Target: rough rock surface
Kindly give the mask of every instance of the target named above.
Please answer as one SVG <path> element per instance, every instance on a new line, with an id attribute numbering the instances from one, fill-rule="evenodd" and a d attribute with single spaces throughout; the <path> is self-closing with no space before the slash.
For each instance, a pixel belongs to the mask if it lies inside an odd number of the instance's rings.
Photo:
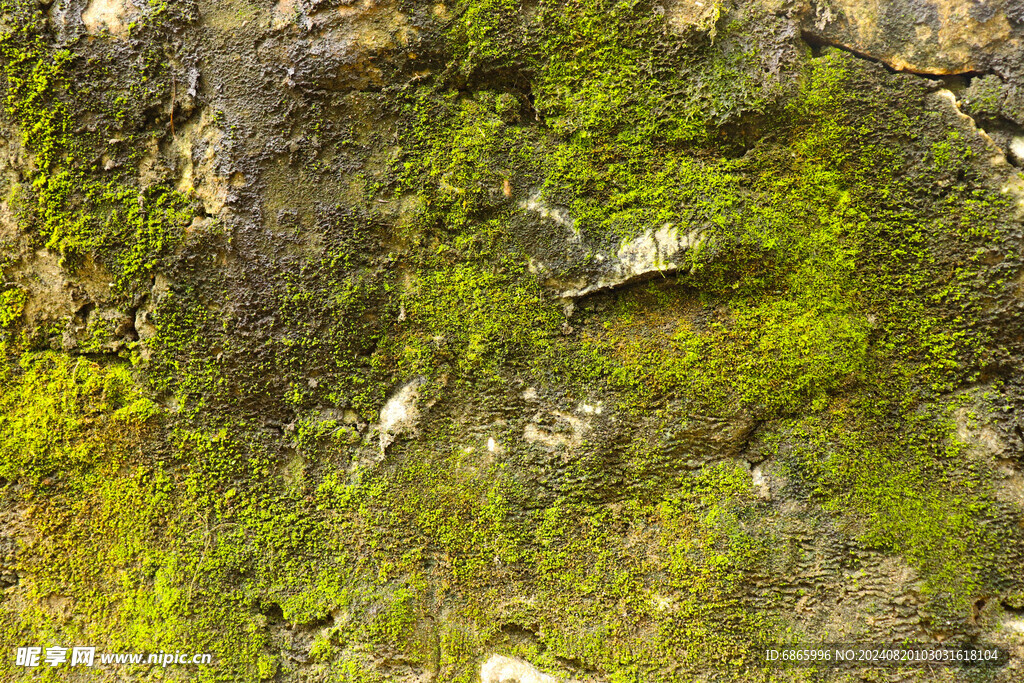
<path id="1" fill-rule="evenodd" d="M 804 30 L 833 44 L 839 44 L 860 54 L 882 61 L 896 70 L 937 75 L 998 73 L 1005 78 L 1015 78 L 1023 67 L 1021 46 L 1024 41 L 1024 10 L 1017 0 L 983 0 L 975 2 L 959 2 L 955 0 L 900 0 L 889 2 L 882 0 L 834 0 L 815 4 L 803 22 Z"/>
<path id="2" fill-rule="evenodd" d="M 1020 681 L 1024 675 L 1024 136 L 1024 15 L 1017 1 L 706 0 L 533 2 L 377 0 L 0 0 L 0 648 L 96 645 L 99 652 L 210 652 L 211 666 L 141 667 L 131 680 L 528 683 L 650 681 Z M 885 644 L 967 642 L 1004 648 L 998 667 L 766 668 L 762 652 L 773 644 Z M 54 669 L 60 680 L 125 680 L 122 668 Z M 12 656 L 0 663 L 0 680 L 27 676 Z"/>

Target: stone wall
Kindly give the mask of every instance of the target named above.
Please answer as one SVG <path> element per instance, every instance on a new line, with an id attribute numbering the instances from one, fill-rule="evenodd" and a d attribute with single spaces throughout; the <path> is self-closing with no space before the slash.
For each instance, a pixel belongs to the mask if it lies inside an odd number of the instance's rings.
<path id="1" fill-rule="evenodd" d="M 27 674 L 13 663 L 16 647 L 96 645 L 98 652 L 211 652 L 214 664 L 53 669 L 53 680 L 544 682 L 959 680 L 1013 682 L 1024 676 L 1024 334 L 1024 175 L 1024 17 L 1016 2 L 719 0 L 418 3 L 414 0 L 0 0 L 0 63 L 4 79 L 0 167 L 0 638 L 4 681 Z M 998 668 L 783 669 L 764 665 L 763 649 L 773 644 L 904 642 L 999 645 L 1009 658 Z"/>

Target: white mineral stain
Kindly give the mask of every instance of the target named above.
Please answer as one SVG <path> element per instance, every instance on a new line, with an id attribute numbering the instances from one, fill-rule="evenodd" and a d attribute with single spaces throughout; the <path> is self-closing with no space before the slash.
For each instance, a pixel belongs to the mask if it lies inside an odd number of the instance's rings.
<path id="1" fill-rule="evenodd" d="M 583 296 L 592 292 L 618 286 L 642 276 L 654 273 L 668 273 L 678 271 L 683 265 L 683 258 L 687 253 L 700 247 L 705 237 L 697 230 L 681 231 L 673 224 L 667 223 L 656 230 L 649 229 L 634 239 L 622 242 L 614 256 L 604 266 L 601 274 L 566 287 L 559 295 L 564 298 Z M 536 270 L 541 273 L 547 269 L 540 263 Z"/>
<path id="2" fill-rule="evenodd" d="M 1010 143 L 1010 151 L 1019 163 L 1024 163 L 1024 136 L 1015 136 Z"/>
<path id="3" fill-rule="evenodd" d="M 559 679 L 543 673 L 524 660 L 511 658 L 499 655 L 493 655 L 481 666 L 480 677 L 481 683 L 559 683 Z"/>
<path id="4" fill-rule="evenodd" d="M 1008 630 L 1015 631 L 1020 633 L 1024 633 L 1024 620 L 1018 619 L 1011 620 L 1006 620 L 1002 622 L 1003 627 Z"/>
<path id="5" fill-rule="evenodd" d="M 417 404 L 419 396 L 419 390 L 424 381 L 423 378 L 416 378 L 406 384 L 388 399 L 381 411 L 378 429 L 380 436 L 380 447 L 382 454 L 399 434 L 415 432 L 420 416 Z"/>

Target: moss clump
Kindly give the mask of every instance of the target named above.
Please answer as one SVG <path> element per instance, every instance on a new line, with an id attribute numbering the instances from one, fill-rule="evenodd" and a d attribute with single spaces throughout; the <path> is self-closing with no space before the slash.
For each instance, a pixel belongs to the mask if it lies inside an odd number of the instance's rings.
<path id="1" fill-rule="evenodd" d="M 345 563 L 329 570 L 327 576 L 362 576 L 371 585 L 337 594 L 347 621 L 336 624 L 323 645 L 345 662 L 366 647 L 403 651 L 425 665 L 431 659 L 422 633 L 434 608 L 431 592 L 440 586 L 448 596 L 445 622 L 429 626 L 442 648 L 435 670 L 444 680 L 473 681 L 480 649 L 488 642 L 503 642 L 502 624 L 537 632 L 534 641 L 499 646 L 498 651 L 523 656 L 553 672 L 566 674 L 557 657 L 578 659 L 620 678 L 658 676 L 657 680 L 684 681 L 709 658 L 736 666 L 754 656 L 753 648 L 772 630 L 769 621 L 746 611 L 741 598 L 745 579 L 764 559 L 767 542 L 748 528 L 755 505 L 746 471 L 732 466 L 712 467 L 698 474 L 680 476 L 675 492 L 653 499 L 627 498 L 612 506 L 564 499 L 525 514 L 510 499 L 517 484 L 505 467 L 479 468 L 474 446 L 445 447 L 411 452 L 389 472 L 372 473 L 358 486 L 324 482 L 317 494 L 325 525 L 347 530 L 332 537 L 348 539 L 338 553 Z M 326 575 L 300 594 L 323 600 Z M 667 657 L 679 665 L 674 675 L 663 674 L 658 664 Z M 372 618 L 363 613 L 373 603 L 378 605 Z"/>
<path id="2" fill-rule="evenodd" d="M 15 288 L 0 292 L 0 328 L 6 331 L 14 325 L 22 315 L 26 301 L 26 294 L 24 290 Z"/>
<path id="3" fill-rule="evenodd" d="M 455 231 L 465 231 L 471 221 L 486 218 L 486 212 L 507 204 L 511 193 L 511 180 L 529 166 L 534 157 L 533 148 L 536 143 L 528 129 L 502 116 L 502 94 L 484 90 L 468 97 L 436 88 L 423 87 L 413 94 L 403 108 L 409 122 L 405 137 L 407 161 L 403 164 L 401 181 L 403 189 L 414 190 L 422 197 L 423 210 L 416 220 L 415 228 L 420 231 L 427 228 Z"/>
<path id="4" fill-rule="evenodd" d="M 96 642 L 112 648 L 134 642 L 124 623 L 112 609 L 135 591 L 146 553 L 155 553 L 161 520 L 173 512 L 167 477 L 151 466 L 139 465 L 137 453 L 155 441 L 160 410 L 137 390 L 129 369 L 122 364 L 103 366 L 86 359 L 46 352 L 24 354 L 19 365 L 4 364 L 0 370 L 0 476 L 9 495 L 23 499 L 24 545 L 18 550 L 21 593 L 27 600 L 18 608 L 6 602 L 0 618 L 0 638 L 6 647 L 28 641 L 45 643 Z"/>
<path id="5" fill-rule="evenodd" d="M 512 0 L 476 0 L 463 3 L 456 10 L 457 14 L 448 31 L 448 40 L 453 47 L 453 63 L 458 64 L 463 75 L 469 75 L 482 66 L 488 69 L 506 67 L 514 64 L 525 43 L 521 40 L 523 23 L 518 4 Z"/>
<path id="6" fill-rule="evenodd" d="M 146 275 L 177 241 L 196 213 L 192 200 L 164 186 L 140 187 L 133 171 L 106 172 L 98 165 L 99 153 L 114 141 L 124 141 L 130 160 L 138 162 L 147 132 L 122 132 L 125 116 L 115 100 L 100 119 L 105 125 L 85 133 L 79 122 L 82 113 L 93 109 L 88 90 L 72 87 L 69 75 L 83 58 L 70 49 L 50 46 L 43 38 L 44 13 L 37 3 L 5 0 L 2 9 L 11 20 L 0 34 L 0 59 L 6 84 L 5 111 L 20 127 L 26 147 L 34 154 L 35 169 L 24 188 L 31 193 L 33 209 L 22 218 L 35 233 L 41 245 L 56 250 L 72 261 L 89 253 L 101 255 L 115 273 L 120 291 L 126 291 L 141 276 Z M 145 97 L 146 74 L 142 72 L 124 76 L 133 97 Z"/>
<path id="7" fill-rule="evenodd" d="M 530 284 L 521 267 L 500 274 L 478 261 L 429 270 L 424 273 L 410 293 L 407 313 L 411 323 L 421 325 L 421 336 L 410 338 L 402 353 L 410 372 L 420 368 L 439 368 L 448 364 L 464 373 L 480 368 L 492 371 L 545 351 L 556 321 L 551 307 L 543 301 L 537 287 Z"/>
<path id="8" fill-rule="evenodd" d="M 133 425 L 143 424 L 156 413 L 156 406 L 137 392 L 128 370 L 120 365 L 105 370 L 89 361 L 47 352 L 23 355 L 18 369 L 5 365 L 0 380 L 4 390 L 0 403 L 0 434 L 4 443 L 0 446 L 0 476 L 36 487 L 45 479 L 62 478 L 81 479 L 97 464 L 105 448 L 118 440 L 123 431 L 134 429 Z"/>
<path id="9" fill-rule="evenodd" d="M 955 405 L 922 408 L 914 413 L 896 416 L 880 409 L 873 398 L 861 397 L 846 405 L 836 405 L 819 416 L 798 419 L 782 426 L 772 440 L 785 446 L 780 459 L 799 483 L 812 488 L 814 496 L 829 510 L 864 526 L 862 537 L 868 544 L 898 553 L 921 571 L 926 595 L 939 601 L 948 600 L 955 617 L 962 618 L 972 597 L 987 590 L 1000 575 L 996 550 L 1008 540 L 1004 532 L 991 527 L 984 521 L 995 513 L 991 475 L 980 467 L 963 467 L 968 455 L 966 446 L 958 437 L 950 414 Z"/>
<path id="10" fill-rule="evenodd" d="M 728 318 L 712 322 L 705 330 L 697 329 L 685 319 L 670 324 L 671 333 L 652 328 L 636 309 L 650 303 L 648 297 L 632 301 L 590 342 L 597 364 L 604 369 L 612 383 L 627 391 L 627 404 L 635 409 L 648 409 L 670 397 L 683 397 L 702 405 L 722 408 L 737 400 L 746 406 L 771 415 L 787 414 L 806 408 L 818 411 L 827 404 L 829 395 L 856 381 L 864 370 L 869 326 L 863 318 L 849 311 L 838 311 L 794 301 L 735 302 Z"/>
<path id="11" fill-rule="evenodd" d="M 667 29 L 664 19 L 639 2 L 614 0 L 583 0 L 567 4 L 542 4 L 537 31 L 539 70 L 535 83 L 537 109 L 556 132 L 583 144 L 617 142 L 630 146 L 652 144 L 706 142 L 717 126 L 744 113 L 769 109 L 782 90 L 778 81 L 765 75 L 758 60 L 769 57 L 770 49 L 759 55 L 754 47 L 737 44 L 743 31 L 734 29 L 730 36 L 713 44 L 701 29 L 711 33 L 717 24 L 710 16 L 684 41 Z M 739 12 L 736 21 L 752 21 Z M 764 22 L 767 18 L 760 16 L 753 21 Z M 715 2 L 716 14 L 720 15 L 720 6 Z"/>

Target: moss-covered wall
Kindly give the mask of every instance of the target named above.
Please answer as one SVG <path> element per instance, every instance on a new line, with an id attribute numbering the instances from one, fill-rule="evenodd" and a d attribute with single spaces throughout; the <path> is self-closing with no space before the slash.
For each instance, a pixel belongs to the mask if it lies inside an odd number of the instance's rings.
<path id="1" fill-rule="evenodd" d="M 1021 259 L 1024 183 L 1015 144 L 1020 17 L 1000 4 L 951 67 L 957 37 L 943 32 L 941 60 L 905 36 L 898 51 L 858 43 L 866 25 L 896 46 L 903 24 L 887 14 L 866 24 L 864 3 L 467 0 L 463 2 L 0 0 L 4 154 L 0 155 L 0 680 L 435 681 L 498 683 L 494 655 L 520 659 L 522 682 L 954 680 L 1017 681 L 1024 670 L 1024 449 L 1017 413 L 1022 409 Z M 988 669 L 773 669 L 762 660 L 768 643 L 908 641 L 997 643 L 1011 653 L 1008 665 Z M 95 645 L 101 652 L 206 652 L 213 664 L 31 670 L 14 665 L 16 647 Z"/>

